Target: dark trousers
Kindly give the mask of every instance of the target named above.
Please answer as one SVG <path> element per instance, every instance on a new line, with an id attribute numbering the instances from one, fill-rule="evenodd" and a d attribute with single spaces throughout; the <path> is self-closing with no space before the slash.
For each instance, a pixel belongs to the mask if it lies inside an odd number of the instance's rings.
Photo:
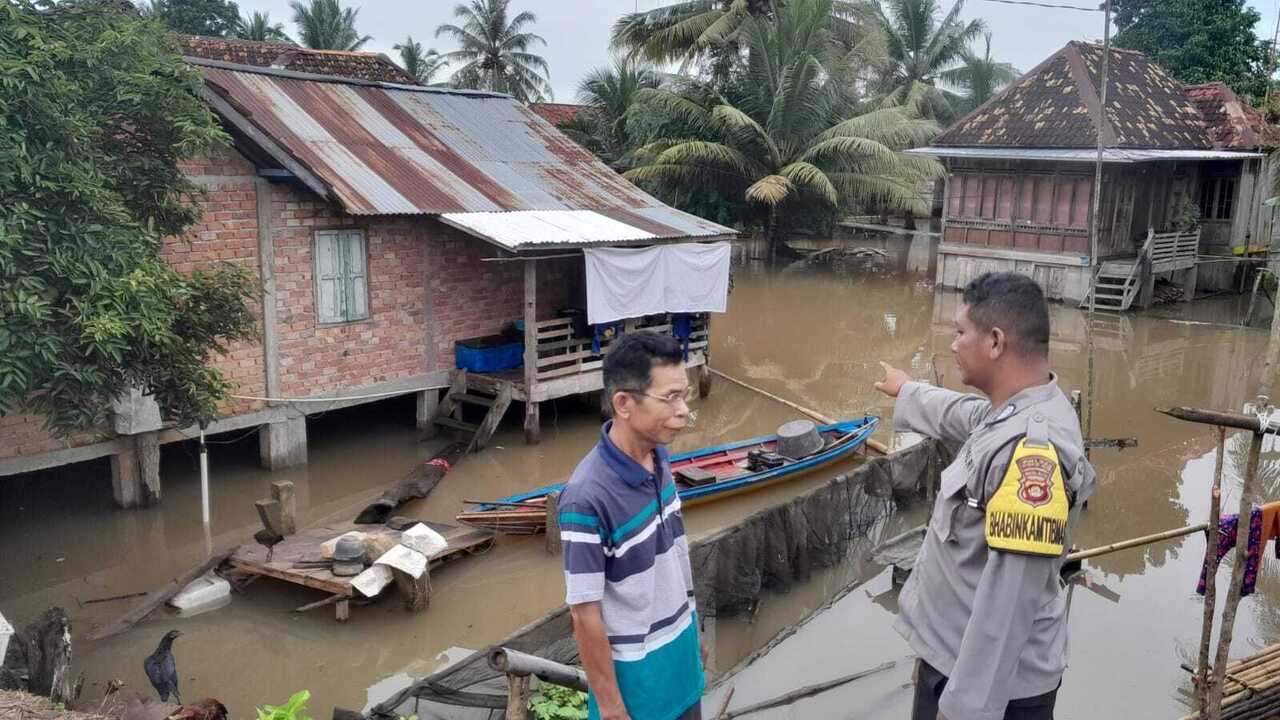
<path id="1" fill-rule="evenodd" d="M 679 716 L 676 720 L 702 720 L 701 705 L 701 701 L 694 703 L 686 712 Z"/>
<path id="2" fill-rule="evenodd" d="M 917 674 L 913 701 L 912 720 L 936 720 L 939 711 L 938 706 L 940 697 L 946 687 L 947 677 L 922 660 L 917 662 Z M 1004 716 L 1004 720 L 1053 720 L 1057 689 L 1034 697 L 1011 700 L 1007 706 Z"/>

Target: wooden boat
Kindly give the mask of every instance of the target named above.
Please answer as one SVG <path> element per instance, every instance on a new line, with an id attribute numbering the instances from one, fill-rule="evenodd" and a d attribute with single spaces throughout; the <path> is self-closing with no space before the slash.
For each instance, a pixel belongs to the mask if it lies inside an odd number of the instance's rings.
<path id="1" fill-rule="evenodd" d="M 822 448 L 807 456 L 799 458 L 784 458 L 773 454 L 777 446 L 777 435 L 762 436 L 671 456 L 669 460 L 683 506 L 689 506 L 755 490 L 797 477 L 847 457 L 861 447 L 878 426 L 878 418 L 868 417 L 817 427 L 824 442 Z M 563 484 L 555 484 L 528 492 L 482 503 L 471 503 L 472 509 L 455 516 L 461 523 L 495 532 L 511 534 L 534 534 L 546 530 L 546 505 L 548 496 L 563 489 Z M 758 453 L 766 453 L 765 460 L 782 463 L 775 467 L 764 467 L 750 460 Z"/>

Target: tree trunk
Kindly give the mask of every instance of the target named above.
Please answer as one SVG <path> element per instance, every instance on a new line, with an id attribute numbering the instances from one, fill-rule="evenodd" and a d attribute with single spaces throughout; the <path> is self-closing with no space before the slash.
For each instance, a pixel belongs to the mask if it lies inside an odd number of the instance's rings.
<path id="1" fill-rule="evenodd" d="M 776 265 L 779 246 L 781 243 L 781 231 L 778 214 L 777 205 L 770 206 L 768 221 L 766 229 L 766 236 L 768 241 L 770 260 L 770 265 Z"/>

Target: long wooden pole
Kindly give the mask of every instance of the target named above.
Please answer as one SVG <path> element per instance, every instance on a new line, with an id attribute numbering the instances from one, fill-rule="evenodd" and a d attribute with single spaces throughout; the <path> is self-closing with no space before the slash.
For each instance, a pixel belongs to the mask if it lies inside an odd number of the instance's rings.
<path id="1" fill-rule="evenodd" d="M 837 420 L 805 407 L 726 374 L 714 368 L 709 368 L 710 372 L 725 380 L 757 393 L 806 415 L 824 424 L 835 424 Z M 892 451 L 882 443 L 873 439 L 869 438 L 865 442 L 866 446 L 880 454 L 887 455 Z"/>
<path id="2" fill-rule="evenodd" d="M 1180 537 L 1203 531 L 1209 526 L 1206 522 L 1192 525 L 1127 540 L 1100 547 L 1070 553 L 1065 557 L 1064 562 L 1078 561 L 1122 550 Z"/>
<path id="3" fill-rule="evenodd" d="M 839 686 L 896 667 L 896 661 L 889 661 L 873 668 L 832 680 L 804 687 L 787 693 L 777 698 L 765 701 L 725 713 L 721 717 L 728 720 L 771 708 L 789 704 L 801 699 L 818 694 Z"/>
<path id="4" fill-rule="evenodd" d="M 1195 691 L 1196 709 L 1202 711 L 1207 707 L 1209 680 L 1209 656 L 1216 603 L 1216 575 L 1222 474 L 1224 463 L 1226 429 L 1218 425 L 1216 429 L 1218 440 L 1215 461 L 1215 474 L 1211 490 L 1204 566 L 1206 570 L 1206 587 L 1205 591 L 1198 671 Z"/>
<path id="5" fill-rule="evenodd" d="M 1111 0 L 1104 0 L 1104 20 L 1103 53 L 1100 76 L 1100 104 L 1096 127 L 1096 154 L 1090 222 L 1090 286 L 1086 329 L 1087 361 L 1086 413 L 1084 435 L 1086 440 L 1091 440 L 1094 422 L 1095 371 L 1094 314 L 1096 303 L 1096 273 L 1098 269 L 1099 237 L 1099 218 L 1102 199 L 1102 183 L 1105 137 L 1104 129 L 1108 123 L 1107 113 L 1111 12 Z M 1090 454 L 1090 449 L 1086 444 L 1085 451 L 1086 459 Z"/>
<path id="6" fill-rule="evenodd" d="M 1249 529 L 1249 520 L 1251 513 L 1251 501 L 1261 454 L 1263 434 L 1255 432 L 1251 438 L 1246 470 L 1241 489 L 1239 505 L 1236 550 L 1227 597 L 1224 608 L 1218 646 L 1214 666 L 1214 678 L 1208 692 L 1208 719 L 1215 720 L 1221 717 L 1223 686 L 1228 655 L 1233 633 L 1234 620 L 1240 601 L 1242 580 L 1247 562 Z"/>

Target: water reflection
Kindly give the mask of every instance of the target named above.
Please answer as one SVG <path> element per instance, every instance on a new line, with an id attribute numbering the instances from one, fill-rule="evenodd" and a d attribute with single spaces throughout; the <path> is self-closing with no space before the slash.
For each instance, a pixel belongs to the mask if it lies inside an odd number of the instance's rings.
<path id="1" fill-rule="evenodd" d="M 134 688 L 147 688 L 140 664 L 162 633 L 178 622 L 186 635 L 174 650 L 191 696 L 221 696 L 237 716 L 251 715 L 254 704 L 282 701 L 299 688 L 313 691 L 312 715 L 326 718 L 333 706 L 360 707 L 371 684 L 430 671 L 449 648 L 483 647 L 559 605 L 564 595 L 558 559 L 543 552 L 541 539 L 505 539 L 487 555 L 455 563 L 433 576 L 434 595 L 428 612 L 409 616 L 393 601 L 353 610 L 351 623 L 338 626 L 328 614 L 293 614 L 292 609 L 317 598 L 313 592 L 263 580 L 222 610 L 188 619 L 163 619 L 104 642 L 76 645 L 77 670 L 88 675 L 90 696 L 118 677 Z M 1216 433 L 1151 412 L 1156 404 L 1235 408 L 1251 397 L 1261 367 L 1265 333 L 1226 326 L 1243 315 L 1232 297 L 1095 321 L 1098 437 L 1138 437 L 1137 449 L 1095 451 L 1100 487 L 1078 532 L 1078 545 L 1096 546 L 1201 521 L 1207 512 Z M 955 389 L 960 381 L 949 351 L 958 296 L 939 293 L 915 277 L 809 271 L 779 275 L 752 266 L 738 269 L 728 314 L 713 319 L 712 365 L 777 394 L 841 418 L 870 412 L 889 418 L 892 404 L 871 389 L 882 359 Z M 122 612 L 119 603 L 81 605 L 85 599 L 152 589 L 201 559 L 204 551 L 194 447 L 164 447 L 164 504 L 136 513 L 112 510 L 107 463 L 94 462 L 25 477 L 0 479 L 0 545 L 14 562 L 0 564 L 0 609 L 22 623 L 53 603 L 69 608 L 77 634 Z M 1189 537 L 1105 556 L 1090 564 L 1098 586 L 1072 594 L 1072 661 L 1062 699 L 1063 717 L 1164 716 L 1179 712 L 1173 692 L 1184 680 L 1176 663 L 1198 642 L 1200 603 L 1194 592 L 1204 541 Z M 396 401 L 361 410 L 338 411 L 309 422 L 311 464 L 282 474 L 257 470 L 255 437 L 212 447 L 213 545 L 245 541 L 258 525 L 252 501 L 268 495 L 271 480 L 293 479 L 303 523 L 351 515 L 431 449 L 416 440 L 413 401 Z M 895 599 L 875 568 L 837 567 L 763 605 L 753 622 L 723 619 L 716 638 L 720 667 L 732 665 L 855 580 L 864 581 L 798 657 L 825 658 L 848 673 L 907 652 L 890 629 Z M 596 440 L 599 417 L 590 406 L 570 401 L 544 407 L 544 444 L 526 447 L 515 415 L 500 429 L 492 448 L 461 463 L 427 500 L 405 507 L 407 515 L 448 523 L 465 499 L 496 497 L 562 480 Z M 795 413 L 745 390 L 718 382 L 710 399 L 697 403 L 698 427 L 678 440 L 675 451 L 771 431 Z M 1084 388 L 1087 369 L 1086 317 L 1074 307 L 1053 306 L 1051 358 L 1065 390 Z M 1245 600 L 1238 627 L 1236 652 L 1280 638 L 1280 573 L 1270 558 L 1255 596 Z M 824 481 L 831 473 L 690 510 L 687 519 L 692 534 L 707 533 Z M 762 698 L 803 685 L 813 679 L 783 665 L 758 687 Z M 1280 496 L 1280 449 L 1269 442 L 1264 462 L 1267 498 Z M 1232 437 L 1224 507 L 1238 490 L 1240 438 Z M 843 707 L 883 708 L 884 696 L 843 696 Z"/>

